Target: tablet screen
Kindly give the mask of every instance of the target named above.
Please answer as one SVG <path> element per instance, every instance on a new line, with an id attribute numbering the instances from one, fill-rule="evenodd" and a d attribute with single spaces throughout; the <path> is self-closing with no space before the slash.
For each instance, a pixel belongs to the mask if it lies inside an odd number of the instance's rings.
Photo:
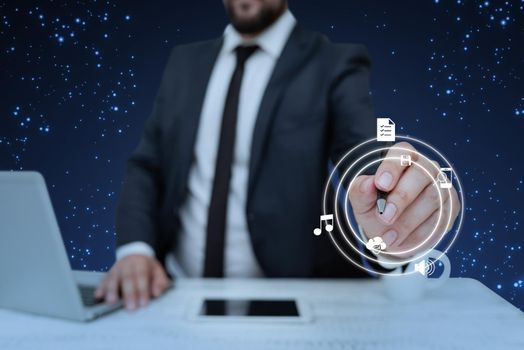
<path id="1" fill-rule="evenodd" d="M 252 299 L 205 299 L 203 302 L 199 312 L 200 316 L 226 316 L 263 317 L 299 317 L 299 311 L 295 300 L 274 300 Z"/>

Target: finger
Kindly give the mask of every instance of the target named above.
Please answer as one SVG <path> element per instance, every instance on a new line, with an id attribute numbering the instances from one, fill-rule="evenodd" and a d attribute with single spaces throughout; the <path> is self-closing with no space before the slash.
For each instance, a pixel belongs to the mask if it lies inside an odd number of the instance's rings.
<path id="1" fill-rule="evenodd" d="M 398 246 L 402 244 L 406 238 L 436 212 L 440 212 L 441 198 L 442 198 L 442 210 L 444 215 L 444 210 L 448 205 L 448 196 L 447 191 L 440 191 L 438 187 L 439 186 L 431 185 L 424 189 L 424 190 L 420 195 L 406 210 L 399 218 L 396 222 L 394 226 L 398 233 L 398 237 L 394 245 Z M 442 221 L 447 217 L 442 214 Z"/>
<path id="2" fill-rule="evenodd" d="M 117 268 L 115 264 L 105 275 L 104 277 L 97 287 L 95 291 L 95 298 L 105 298 L 108 291 L 108 285 L 111 279 L 114 279 L 118 273 L 116 272 Z"/>
<path id="3" fill-rule="evenodd" d="M 125 306 L 129 310 L 134 310 L 137 306 L 137 293 L 136 289 L 137 283 L 133 268 L 131 266 L 127 266 L 122 274 L 121 285 L 122 294 Z"/>
<path id="4" fill-rule="evenodd" d="M 141 267 L 136 270 L 135 274 L 136 284 L 136 288 L 138 295 L 138 305 L 141 307 L 145 307 L 149 303 L 150 295 L 150 286 L 149 288 L 150 278 L 149 273 L 147 269 Z"/>
<path id="5" fill-rule="evenodd" d="M 401 155 L 406 155 L 410 156 L 412 161 L 416 161 L 418 158 L 415 148 L 406 142 L 401 142 L 394 145 L 387 153 L 386 158 L 390 158 L 382 161 L 375 175 L 375 183 L 376 187 L 383 191 L 389 191 L 394 188 L 402 174 L 408 167 L 401 165 L 400 159 Z"/>
<path id="6" fill-rule="evenodd" d="M 106 288 L 107 280 L 109 276 L 109 272 L 103 279 L 97 287 L 94 294 L 95 298 L 100 299 L 104 298 L 106 293 Z"/>
<path id="7" fill-rule="evenodd" d="M 393 190 L 388 194 L 386 207 L 382 215 L 377 212 L 377 216 L 384 224 L 389 225 L 393 224 L 402 214 L 419 196 L 434 180 L 438 173 L 437 168 L 429 161 L 425 159 L 421 159 L 410 166 L 406 167 L 407 169 L 402 175 Z"/>
<path id="8" fill-rule="evenodd" d="M 353 210 L 354 214 L 362 214 L 374 208 L 376 205 L 377 194 L 373 179 L 374 179 L 374 176 L 366 175 L 362 175 L 357 177 L 351 186 L 349 193 L 349 199 L 351 203 Z"/>
<path id="9" fill-rule="evenodd" d="M 160 264 L 156 263 L 155 263 L 153 267 L 152 276 L 151 291 L 154 297 L 159 297 L 167 287 L 169 285 L 169 281 L 167 276 L 164 270 Z"/>
<path id="10" fill-rule="evenodd" d="M 447 220 L 441 220 L 438 226 L 432 234 L 431 233 L 435 227 L 439 214 L 437 210 L 408 237 L 400 246 L 394 248 L 394 250 L 401 251 L 414 250 L 397 257 L 401 258 L 413 256 L 433 247 L 447 232 L 446 228 Z M 447 217 L 448 213 L 448 208 L 443 213 L 443 217 Z M 431 237 L 427 237 L 431 234 Z"/>
<path id="11" fill-rule="evenodd" d="M 169 283 L 169 279 L 166 274 L 163 268 L 160 264 L 156 263 L 153 269 L 152 294 L 156 297 L 160 296 L 165 290 L 168 287 Z"/>
<path id="12" fill-rule="evenodd" d="M 441 221 L 435 229 L 438 220 L 439 210 L 434 211 L 433 214 L 420 225 L 400 244 L 394 245 L 390 251 L 404 251 L 416 248 L 415 250 L 401 255 L 395 255 L 399 258 L 406 258 L 417 254 L 431 248 L 437 244 L 439 240 L 453 228 L 456 219 L 460 211 L 461 206 L 459 201 L 458 194 L 453 188 L 449 192 L 445 190 L 447 200 L 444 200 Z M 427 242 L 423 242 L 428 238 L 428 235 L 431 235 Z M 416 246 L 421 245 L 420 248 Z"/>
<path id="13" fill-rule="evenodd" d="M 120 277 L 120 273 L 118 268 L 113 268 L 112 270 L 107 277 L 107 281 L 105 285 L 105 299 L 108 304 L 113 304 L 117 302 L 119 298 L 118 297 L 118 288 Z"/>

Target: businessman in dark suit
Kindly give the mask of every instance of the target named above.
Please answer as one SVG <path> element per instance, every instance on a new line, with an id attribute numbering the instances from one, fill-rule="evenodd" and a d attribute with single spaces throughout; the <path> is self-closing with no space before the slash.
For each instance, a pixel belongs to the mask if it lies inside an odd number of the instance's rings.
<path id="1" fill-rule="evenodd" d="M 117 212 L 117 261 L 95 293 L 110 303 L 117 302 L 120 293 L 128 309 L 146 305 L 151 297 L 159 296 L 169 283 L 165 265 L 172 274 L 180 273 L 194 277 L 319 277 L 334 276 L 361 277 L 365 274 L 338 256 L 325 237 L 316 237 L 311 234 L 319 219 L 322 189 L 328 174 L 328 160 L 335 161 L 356 144 L 374 135 L 375 121 L 369 91 L 369 58 L 363 45 L 333 44 L 320 34 L 307 31 L 297 25 L 284 0 L 224 0 L 231 22 L 220 39 L 175 47 L 171 53 L 151 115 L 147 121 L 142 139 L 130 158 Z M 438 204 L 429 179 L 415 170 L 406 169 L 391 161 L 384 161 L 374 175 L 362 175 L 356 179 L 350 199 L 357 220 L 364 232 L 381 232 L 390 249 L 404 248 L 417 242 L 435 222 Z M 375 206 L 377 189 L 391 192 L 383 215 L 378 215 Z M 449 200 L 458 201 L 454 192 Z"/>

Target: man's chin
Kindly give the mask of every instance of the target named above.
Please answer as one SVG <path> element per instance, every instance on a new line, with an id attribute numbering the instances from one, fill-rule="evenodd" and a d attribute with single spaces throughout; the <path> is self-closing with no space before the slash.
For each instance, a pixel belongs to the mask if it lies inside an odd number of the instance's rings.
<path id="1" fill-rule="evenodd" d="M 253 8 L 240 10 L 236 9 L 230 9 L 226 8 L 233 26 L 239 33 L 246 34 L 257 34 L 263 31 L 276 21 L 285 10 L 285 3 L 283 3 L 281 7 L 277 9 L 265 8 Z"/>
<path id="2" fill-rule="evenodd" d="M 245 34 L 257 34 L 263 31 L 267 26 L 268 25 L 261 25 L 261 24 L 257 22 L 257 18 L 253 18 L 255 19 L 247 19 L 237 20 L 233 22 L 232 23 L 233 27 L 240 33 Z"/>

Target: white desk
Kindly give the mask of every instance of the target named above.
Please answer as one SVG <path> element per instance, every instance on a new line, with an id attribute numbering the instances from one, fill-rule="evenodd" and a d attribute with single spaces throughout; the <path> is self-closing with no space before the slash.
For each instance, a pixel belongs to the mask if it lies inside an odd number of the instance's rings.
<path id="1" fill-rule="evenodd" d="M 442 288 L 413 304 L 394 304 L 385 296 L 380 281 L 369 281 L 227 280 L 221 281 L 179 280 L 175 288 L 148 308 L 131 313 L 122 310 L 88 324 L 77 323 L 0 310 L 0 349 L 73 349 L 77 350 L 120 349 L 284 349 L 447 349 L 524 349 L 524 314 L 474 279 L 452 279 Z M 202 296 L 301 297 L 311 308 L 313 320 L 305 324 L 234 323 L 200 322 L 190 321 L 187 316 L 189 305 Z"/>

